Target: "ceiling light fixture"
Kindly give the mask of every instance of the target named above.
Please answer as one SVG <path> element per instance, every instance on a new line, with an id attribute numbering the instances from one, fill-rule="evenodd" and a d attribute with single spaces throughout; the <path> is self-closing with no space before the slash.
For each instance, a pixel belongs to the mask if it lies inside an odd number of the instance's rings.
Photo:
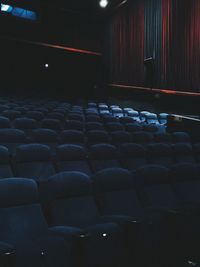
<path id="1" fill-rule="evenodd" d="M 101 8 L 106 8 L 108 4 L 108 0 L 100 0 L 99 4 Z"/>

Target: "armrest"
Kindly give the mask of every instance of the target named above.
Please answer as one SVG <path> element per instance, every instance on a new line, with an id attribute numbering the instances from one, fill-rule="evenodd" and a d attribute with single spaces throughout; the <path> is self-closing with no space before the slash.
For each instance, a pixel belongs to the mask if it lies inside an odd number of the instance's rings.
<path id="1" fill-rule="evenodd" d="M 65 240 L 71 244 L 71 250 L 72 264 L 73 266 L 77 266 L 88 267 L 88 258 L 89 260 L 88 251 L 88 242 L 89 234 L 81 229 L 76 227 L 64 226 L 56 226 L 54 227 L 50 227 L 49 230 L 52 234 L 59 235 L 65 238 Z"/>
<path id="2" fill-rule="evenodd" d="M 133 221 L 135 221 L 137 220 L 132 218 L 134 217 L 123 215 L 105 215 L 107 216 L 101 216 L 99 219 L 102 223 L 111 222 L 117 223 L 121 223 Z"/>
<path id="3" fill-rule="evenodd" d="M 77 227 L 63 226 L 54 226 L 49 228 L 50 233 L 57 235 L 63 236 L 66 238 L 64 239 L 70 240 L 78 238 L 88 238 L 89 236 L 89 234 L 85 231 Z"/>
<path id="4" fill-rule="evenodd" d="M 0 242 L 0 266 L 10 267 L 14 267 L 15 266 L 16 252 L 13 246 L 9 244 L 4 242 Z"/>
<path id="5" fill-rule="evenodd" d="M 7 243 L 3 242 L 0 241 L 0 256 L 5 255 L 15 254 L 15 250 L 13 246 Z"/>

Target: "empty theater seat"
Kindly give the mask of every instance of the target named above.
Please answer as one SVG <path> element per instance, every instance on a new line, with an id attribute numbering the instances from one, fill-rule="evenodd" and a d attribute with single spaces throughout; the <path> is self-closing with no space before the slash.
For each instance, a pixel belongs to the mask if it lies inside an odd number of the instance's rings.
<path id="1" fill-rule="evenodd" d="M 55 149 L 58 143 L 58 136 L 57 132 L 51 129 L 40 128 L 32 131 L 30 135 L 30 142 L 33 143 L 38 143 L 48 145 L 51 150 L 51 152 L 55 152 Z"/>
<path id="2" fill-rule="evenodd" d="M 111 134 L 111 139 L 113 144 L 115 145 L 119 145 L 123 143 L 130 143 L 131 141 L 131 137 L 130 133 L 129 133 L 125 131 L 113 131 Z"/>
<path id="3" fill-rule="evenodd" d="M 66 130 L 61 132 L 61 143 L 64 144 L 72 144 L 85 145 L 85 136 L 83 132 L 82 131 L 74 130 Z"/>
<path id="4" fill-rule="evenodd" d="M 141 131 L 143 130 L 143 126 L 139 123 L 136 122 L 132 123 L 126 123 L 125 126 L 126 131 L 130 132 L 134 132 Z"/>
<path id="5" fill-rule="evenodd" d="M 84 148 L 81 146 L 71 144 L 67 144 L 65 145 L 61 145 L 57 147 L 56 154 L 56 164 L 57 170 L 58 172 L 67 171 L 79 171 L 89 175 L 91 174 L 91 171 L 87 161 L 87 154 Z"/>
<path id="6" fill-rule="evenodd" d="M 140 198 L 144 206 L 144 207 L 151 208 L 152 212 L 157 209 L 161 211 L 161 215 L 163 211 L 168 210 L 171 208 L 175 208 L 180 207 L 179 201 L 172 189 L 169 178 L 169 169 L 163 166 L 155 165 L 148 165 L 137 169 L 135 177 L 136 183 Z"/>
<path id="7" fill-rule="evenodd" d="M 138 111 L 132 110 L 128 110 L 127 112 L 129 117 L 133 118 L 135 121 L 140 121 L 140 115 Z"/>
<path id="8" fill-rule="evenodd" d="M 105 131 L 99 130 L 92 130 L 87 132 L 87 139 L 88 145 L 98 144 L 103 143 L 108 143 L 110 142 L 110 138 L 109 134 Z"/>
<path id="9" fill-rule="evenodd" d="M 10 128 L 11 126 L 11 124 L 9 118 L 2 116 L 0 116 L 0 128 Z"/>
<path id="10" fill-rule="evenodd" d="M 84 126 L 83 122 L 76 120 L 67 120 L 65 124 L 65 129 L 72 130 L 77 130 L 82 131 L 84 130 Z"/>
<path id="11" fill-rule="evenodd" d="M 190 163 L 179 163 L 174 165 L 173 165 L 170 170 L 170 176 L 171 182 L 176 193 L 182 203 L 184 203 L 191 206 L 198 207 L 200 202 L 200 193 L 199 195 L 200 189 L 200 170 L 198 165 Z"/>
<path id="12" fill-rule="evenodd" d="M 192 257 L 198 261 L 199 261 L 199 249 L 200 233 L 199 228 L 200 220 L 199 213 L 200 193 L 199 195 L 200 187 L 200 178 L 199 174 L 200 172 L 199 165 L 194 164 L 190 163 L 181 163 L 173 165 L 170 171 L 170 178 L 173 190 L 184 208 L 180 215 L 181 220 L 181 224 L 178 220 L 177 227 L 180 232 L 179 238 L 181 242 L 181 246 L 184 250 L 183 255 L 187 257 Z M 182 215 L 185 214 L 185 216 Z"/>
<path id="13" fill-rule="evenodd" d="M 154 138 L 153 134 L 148 132 L 142 131 L 137 131 L 139 132 L 134 132 L 130 135 L 132 135 L 132 142 L 145 145 L 149 144 L 154 142 Z"/>
<path id="14" fill-rule="evenodd" d="M 47 118 L 51 119 L 55 119 L 60 121 L 61 122 L 65 120 L 65 115 L 59 112 L 54 112 L 56 111 L 48 113 Z"/>
<path id="15" fill-rule="evenodd" d="M 158 124 L 151 123 L 149 124 L 143 125 L 143 130 L 148 132 L 155 133 L 159 131 L 159 127 Z"/>
<path id="16" fill-rule="evenodd" d="M 129 123 L 133 123 L 134 122 L 133 118 L 129 117 L 120 117 L 119 119 L 120 123 L 125 124 Z"/>
<path id="17" fill-rule="evenodd" d="M 145 150 L 143 146 L 139 144 L 131 143 L 127 144 L 122 144 L 119 149 L 120 151 L 120 159 L 124 168 L 126 168 L 131 171 L 136 169 L 146 164 L 147 163 L 146 158 Z"/>
<path id="18" fill-rule="evenodd" d="M 159 122 L 162 124 L 166 124 L 167 122 L 167 118 L 169 114 L 167 113 L 159 113 L 158 116 Z"/>
<path id="19" fill-rule="evenodd" d="M 23 117 L 25 118 L 18 118 L 13 121 L 13 124 L 14 128 L 20 129 L 27 133 L 28 135 L 34 128 L 35 130 L 38 126 L 38 122 L 34 119 L 28 118 Z"/>
<path id="20" fill-rule="evenodd" d="M 63 128 L 61 123 L 60 120 L 54 119 L 43 119 L 41 122 L 41 128 L 51 129 L 57 131 L 61 131 L 62 129 Z"/>
<path id="21" fill-rule="evenodd" d="M 96 115 L 86 115 L 86 119 L 85 117 L 86 121 L 87 122 L 101 122 L 102 121 L 100 117 L 101 116 L 99 116 L 95 114 Z"/>
<path id="22" fill-rule="evenodd" d="M 190 143 L 191 141 L 189 134 L 185 132 L 176 132 L 172 133 L 173 142 L 176 143 Z"/>
<path id="23" fill-rule="evenodd" d="M 162 143 L 172 144 L 173 143 L 172 136 L 170 133 L 155 133 L 154 138 L 155 142 Z"/>
<path id="24" fill-rule="evenodd" d="M 10 119 L 11 121 L 15 119 L 15 118 L 19 118 L 21 116 L 21 112 L 20 111 L 10 110 L 6 110 L 2 112 L 2 115 Z"/>
<path id="25" fill-rule="evenodd" d="M 108 122 L 110 123 L 106 123 L 106 128 L 109 129 L 107 130 L 111 132 L 116 131 L 123 131 L 124 129 L 123 125 L 121 123 L 117 122 Z"/>
<path id="26" fill-rule="evenodd" d="M 98 122 L 87 122 L 86 125 L 86 129 L 87 131 L 96 130 L 105 130 L 104 125 L 102 123 Z"/>
<path id="27" fill-rule="evenodd" d="M 17 176 L 22 177 L 31 178 L 40 181 L 46 180 L 51 175 L 55 174 L 55 170 L 51 160 L 51 153 L 49 147 L 45 145 L 39 144 L 28 144 L 26 145 L 22 145 L 17 148 L 16 152 L 14 168 Z"/>
<path id="28" fill-rule="evenodd" d="M 153 113 L 147 113 L 149 114 L 145 114 L 147 124 L 148 123 L 149 124 L 153 123 L 154 124 L 158 124 L 159 123 L 158 119 L 157 114 Z"/>
<path id="29" fill-rule="evenodd" d="M 38 202 L 38 191 L 36 183 L 32 180 L 20 178 L 10 178 L 8 179 L 0 180 L 0 208 L 1 220 L 0 239 L 14 247 L 16 255 L 16 263 L 14 266 L 26 267 L 28 266 L 32 267 L 39 266 L 56 266 L 63 267 L 70 266 L 70 246 L 63 237 L 51 233 L 48 229 L 48 227 L 44 217 L 40 206 Z"/>
<path id="30" fill-rule="evenodd" d="M 21 144 L 23 144 L 27 142 L 27 139 L 25 134 L 24 131 L 16 129 L 0 129 L 0 144 L 6 146 L 8 148 L 9 154 L 15 154 L 16 148 Z"/>
<path id="31" fill-rule="evenodd" d="M 103 169 L 113 167 L 120 167 L 119 155 L 116 147 L 112 145 L 108 144 L 95 144 L 97 145 L 92 145 L 89 150 L 89 159 L 91 167 L 94 172 L 96 172 Z"/>
<path id="32" fill-rule="evenodd" d="M 8 110 L 9 108 L 9 106 L 5 105 L 4 106 L 1 102 L 0 106 L 0 110 L 1 114 L 4 110 Z"/>
<path id="33" fill-rule="evenodd" d="M 173 153 L 172 147 L 170 145 L 163 143 L 154 143 L 156 144 L 151 144 L 146 146 L 147 152 L 147 158 L 149 163 L 153 164 L 157 164 L 162 165 L 166 167 L 170 167 L 174 162 Z"/>
<path id="34" fill-rule="evenodd" d="M 83 120 L 84 122 L 84 118 L 82 114 L 81 113 L 77 114 L 79 113 L 69 113 L 68 115 L 68 119 L 71 120 L 77 120 L 82 122 Z"/>
<path id="35" fill-rule="evenodd" d="M 26 113 L 26 117 L 34 119 L 38 121 L 42 121 L 40 120 L 44 119 L 44 114 L 42 112 L 38 111 L 29 111 Z"/>
<path id="36" fill-rule="evenodd" d="M 0 178 L 4 178 L 13 177 L 13 174 L 10 161 L 9 153 L 7 148 L 3 146 L 0 146 Z"/>
<path id="37" fill-rule="evenodd" d="M 89 233 L 90 237 L 88 240 L 88 244 L 87 248 L 88 252 L 88 267 L 92 266 L 101 267 L 101 266 L 110 267 L 120 266 L 119 263 L 121 259 L 123 247 L 122 238 L 122 232 L 119 226 L 108 219 L 106 223 L 106 218 L 101 217 L 92 194 L 92 182 L 88 176 L 80 172 L 63 172 L 49 178 L 49 180 L 41 187 L 41 196 L 45 201 L 45 194 L 46 196 L 46 202 L 45 206 L 48 208 L 49 222 L 50 226 L 57 226 L 62 225 L 62 227 L 67 226 L 79 228 Z M 76 255 L 77 258 L 79 255 Z"/>
<path id="38" fill-rule="evenodd" d="M 195 163 L 195 158 L 193 153 L 192 146 L 188 143 L 177 143 L 173 145 L 173 152 L 176 164 L 177 163 L 182 162 Z"/>
<path id="39" fill-rule="evenodd" d="M 105 170 L 101 170 L 92 176 L 94 183 L 95 196 L 102 215 L 125 215 L 133 217 L 136 221 L 139 218 L 143 217 L 144 213 L 143 209 L 138 199 L 137 194 L 135 190 L 134 181 L 131 173 L 127 170 L 119 168 L 110 168 Z"/>

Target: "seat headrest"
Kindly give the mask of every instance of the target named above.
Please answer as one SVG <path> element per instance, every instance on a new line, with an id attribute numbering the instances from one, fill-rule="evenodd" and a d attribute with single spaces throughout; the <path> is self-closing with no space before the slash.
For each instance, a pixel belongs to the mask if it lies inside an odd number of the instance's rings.
<path id="1" fill-rule="evenodd" d="M 144 157 L 145 155 L 145 150 L 143 146 L 135 143 L 128 143 L 130 144 L 126 143 L 128 144 L 122 144 L 120 147 L 120 151 L 123 155 L 124 156 L 128 158 L 131 157 Z"/>
<path id="2" fill-rule="evenodd" d="M 156 144 L 151 144 L 147 145 L 147 150 L 149 154 L 156 156 L 171 156 L 172 154 L 172 149 L 170 145 L 162 143 L 158 143 Z"/>
<path id="3" fill-rule="evenodd" d="M 37 185 L 35 181 L 31 179 L 21 178 L 9 178 L 5 179 L 1 179 L 0 182 L 0 208 L 8 208 L 8 207 L 24 205 L 36 203 L 38 200 L 38 192 Z"/>
<path id="4" fill-rule="evenodd" d="M 25 118 L 26 117 L 22 118 L 19 118 L 15 119 L 13 123 L 16 128 L 21 128 L 25 129 L 25 128 L 29 129 L 30 128 L 32 129 L 37 127 L 37 121 L 33 119 L 29 118 Z"/>
<path id="5" fill-rule="evenodd" d="M 192 155 L 192 146 L 190 144 L 186 143 L 175 143 L 173 147 L 175 152 L 183 155 L 186 153 L 186 154 L 191 153 Z"/>
<path id="6" fill-rule="evenodd" d="M 26 138 L 24 131 L 16 129 L 0 129 L 0 141 L 3 142 L 17 143 L 18 142 L 20 143 L 21 141 L 23 144 Z"/>
<path id="7" fill-rule="evenodd" d="M 151 186 L 156 185 L 169 183 L 169 169 L 163 166 L 157 165 L 153 165 L 147 165 L 140 168 L 136 170 L 136 178 L 137 184 L 144 186 Z"/>
<path id="8" fill-rule="evenodd" d="M 65 144 L 57 147 L 57 155 L 60 160 L 85 160 L 87 156 L 86 152 L 82 146 L 70 144 Z"/>
<path id="9" fill-rule="evenodd" d="M 41 121 L 42 127 L 51 128 L 58 130 L 62 129 L 61 128 L 61 125 L 59 120 L 58 119 L 48 118 L 49 119 L 44 119 Z"/>
<path id="10" fill-rule="evenodd" d="M 107 168 L 109 169 L 105 169 L 94 174 L 92 178 L 94 182 L 95 190 L 98 192 L 104 192 L 115 191 L 126 190 L 130 189 L 134 187 L 134 182 L 133 175 L 128 170 L 120 168 Z"/>
<path id="11" fill-rule="evenodd" d="M 7 117 L 1 116 L 0 117 L 0 128 L 10 128 L 10 121 Z"/>
<path id="12" fill-rule="evenodd" d="M 73 171 L 69 171 L 65 172 L 62 172 L 50 177 L 49 178 L 45 183 L 41 184 L 40 189 L 39 187 L 41 199 L 44 200 L 56 199 L 61 198 L 76 197 L 86 195 L 90 195 L 92 191 L 92 182 L 88 175 L 85 174 L 81 172 Z"/>
<path id="13" fill-rule="evenodd" d="M 19 162 L 24 162 L 41 161 L 47 161 L 51 159 L 51 153 L 49 147 L 45 145 L 39 144 L 29 144 L 25 145 L 22 145 L 17 147 L 16 152 L 16 161 Z"/>
<path id="14" fill-rule="evenodd" d="M 108 144 L 95 144 L 97 145 L 92 145 L 90 149 L 90 154 L 91 158 L 96 160 L 113 159 L 118 157 L 118 155 L 117 148 L 115 146 Z"/>
<path id="15" fill-rule="evenodd" d="M 191 163 L 178 163 L 171 166 L 170 171 L 170 178 L 173 184 L 174 180 L 176 182 L 183 181 L 200 180 L 199 170 L 198 165 Z"/>
<path id="16" fill-rule="evenodd" d="M 32 131 L 32 138 L 33 138 L 35 142 L 56 142 L 58 137 L 57 132 L 51 129 L 40 128 L 42 129 L 37 129 Z"/>

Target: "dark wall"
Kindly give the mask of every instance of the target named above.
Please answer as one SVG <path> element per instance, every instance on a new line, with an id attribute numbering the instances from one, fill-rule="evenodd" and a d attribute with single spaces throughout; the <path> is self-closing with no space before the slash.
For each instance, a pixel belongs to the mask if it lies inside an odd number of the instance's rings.
<path id="1" fill-rule="evenodd" d="M 40 46 L 18 42 L 12 41 L 5 41 L 1 40 L 0 78 L 1 80 L 0 87 L 2 93 L 7 93 L 9 90 L 14 93 L 43 95 L 72 96 L 86 97 L 91 94 L 98 78 L 98 73 L 99 65 L 101 61 L 101 57 L 84 54 L 66 52 L 58 49 L 48 48 Z M 45 68 L 45 63 L 49 63 L 49 68 Z"/>
<path id="2" fill-rule="evenodd" d="M 166 88 L 175 90 L 200 92 L 200 74 L 199 76 L 200 62 L 199 50 L 200 44 L 200 33 L 199 29 L 200 21 L 200 1 L 182 0 L 136 0 L 129 1 L 122 5 L 111 18 L 106 38 L 109 51 L 107 54 L 110 68 L 110 82 L 114 83 L 141 86 L 148 86 L 145 82 L 145 70 L 143 60 L 149 57 L 153 57 L 155 61 L 155 72 L 154 87 L 159 88 Z"/>
<path id="3" fill-rule="evenodd" d="M 0 76 L 1 82 L 0 86 L 2 94 L 8 93 L 9 89 L 13 93 L 27 94 L 67 96 L 76 97 L 86 97 L 93 93 L 93 89 L 98 79 L 101 62 L 101 56 L 67 51 L 61 49 L 49 48 L 45 46 L 34 44 L 34 42 L 40 42 L 92 51 L 101 53 L 102 28 L 98 21 L 83 14 L 75 13 L 47 7 L 38 7 L 39 17 L 39 22 L 31 22 L 6 16 L 0 16 L 0 49 L 1 53 L 0 64 Z M 45 62 L 49 64 L 48 70 L 44 66 Z"/>

